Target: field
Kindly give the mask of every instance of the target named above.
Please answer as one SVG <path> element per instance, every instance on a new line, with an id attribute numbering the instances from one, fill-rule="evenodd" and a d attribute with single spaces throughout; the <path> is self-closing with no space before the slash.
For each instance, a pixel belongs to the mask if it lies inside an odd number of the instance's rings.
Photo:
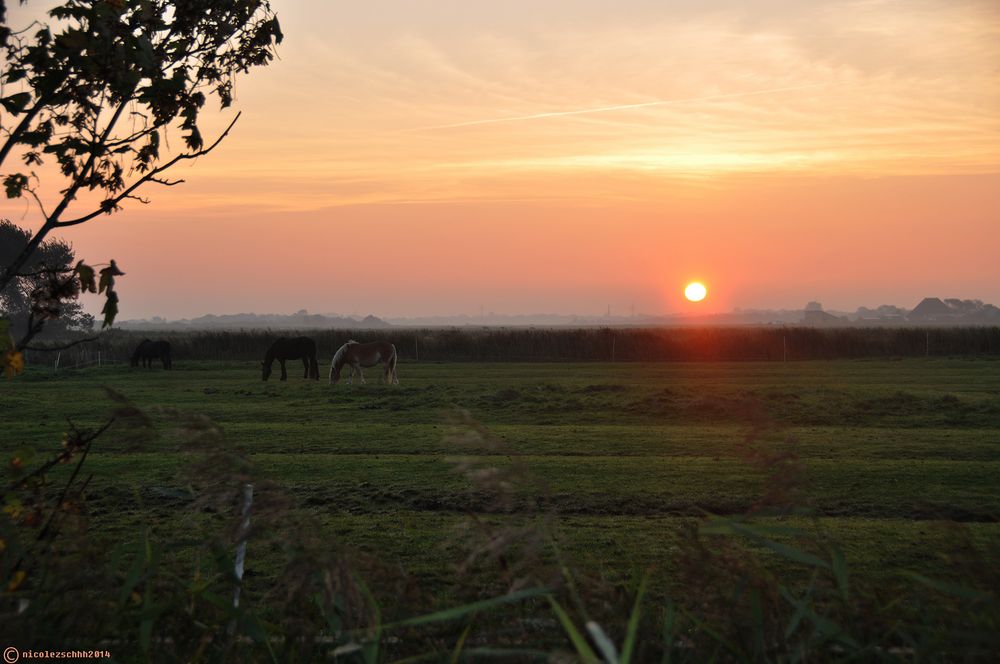
<path id="1" fill-rule="evenodd" d="M 78 427 L 97 427 L 126 399 L 150 419 L 141 426 L 123 419 L 95 442 L 87 460 L 87 500 L 94 536 L 121 543 L 145 526 L 162 538 L 195 542 L 212 528 L 212 510 L 192 511 L 206 470 L 192 471 L 208 444 L 239 452 L 249 461 L 262 511 L 280 503 L 288 519 L 306 519 L 312 534 L 347 557 L 367 582 L 388 621 L 539 583 L 562 583 L 575 577 L 591 615 L 613 620 L 621 597 L 631 597 L 640 576 L 651 575 L 650 605 L 699 592 L 681 568 L 692 552 L 692 531 L 708 515 L 758 514 L 755 523 L 800 527 L 840 545 L 854 585 L 887 588 L 902 583 L 901 571 L 978 587 L 985 582 L 952 563 L 971 555 L 995 569 L 1000 548 L 1000 359 L 929 359 L 714 363 L 400 363 L 400 386 L 383 386 L 369 369 L 367 386 L 302 381 L 300 366 L 290 362 L 289 382 L 261 382 L 256 362 L 176 361 L 174 371 L 106 367 L 53 372 L 49 366 L 0 385 L 3 413 L 0 452 L 27 458 L 27 447 L 42 454 L 56 448 L 69 419 Z M 267 603 L 267 590 L 282 573 L 277 548 L 252 534 L 248 544 L 246 597 Z M 793 588 L 806 587 L 809 570 L 753 540 L 739 545 Z M 552 616 L 518 638 L 549 649 L 561 633 Z M 484 644 L 504 637 L 495 627 L 480 636 Z M 701 537 L 710 549 L 719 538 Z"/>

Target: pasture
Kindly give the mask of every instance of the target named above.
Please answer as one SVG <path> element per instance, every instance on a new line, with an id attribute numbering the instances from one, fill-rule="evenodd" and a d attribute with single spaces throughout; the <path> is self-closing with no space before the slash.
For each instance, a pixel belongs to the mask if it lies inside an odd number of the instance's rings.
<path id="1" fill-rule="evenodd" d="M 958 564 L 971 556 L 992 569 L 1000 565 L 1000 362 L 997 358 L 725 363 L 399 363 L 399 386 L 381 385 L 372 369 L 366 385 L 328 385 L 323 363 L 320 382 L 303 380 L 295 362 L 287 383 L 261 381 L 259 362 L 188 361 L 175 356 L 173 371 L 116 366 L 64 371 L 36 367 L 18 380 L 0 383 L 3 406 L 2 453 L 6 456 L 54 450 L 70 418 L 78 427 L 97 426 L 126 399 L 149 418 L 142 427 L 122 420 L 95 442 L 87 461 L 87 503 L 95 535 L 117 543 L 146 527 L 165 539 L 193 543 L 213 526 L 211 509 L 192 510 L 200 480 L 189 469 L 206 450 L 193 451 L 184 434 L 212 432 L 209 442 L 241 452 L 258 487 L 261 505 L 279 504 L 289 519 L 308 519 L 312 533 L 351 560 L 390 620 L 488 597 L 531 583 L 564 583 L 568 569 L 592 615 L 614 621 L 618 604 L 643 574 L 651 574 L 651 606 L 667 597 L 698 597 L 708 583 L 680 570 L 691 557 L 691 530 L 707 516 L 758 513 L 757 522 L 799 526 L 840 544 L 855 585 L 894 588 L 904 571 L 974 587 L 988 583 Z M 246 597 L 264 603 L 280 569 L 273 546 L 248 543 Z M 806 587 L 809 571 L 752 543 L 739 544 L 794 588 Z M 539 644 L 495 630 L 482 634 L 483 643 Z M 550 615 L 533 629 L 558 643 L 561 630 Z"/>

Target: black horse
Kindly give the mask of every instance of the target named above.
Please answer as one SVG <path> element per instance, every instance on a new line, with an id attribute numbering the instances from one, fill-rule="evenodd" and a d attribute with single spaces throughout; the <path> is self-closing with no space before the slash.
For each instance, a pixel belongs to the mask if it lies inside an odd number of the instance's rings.
<path id="1" fill-rule="evenodd" d="M 287 380 L 287 375 L 285 361 L 291 359 L 302 359 L 305 370 L 304 378 L 319 379 L 319 372 L 316 345 L 312 339 L 307 337 L 297 337 L 295 338 L 281 338 L 274 342 L 268 350 L 262 364 L 262 380 L 267 381 L 271 373 L 272 362 L 276 359 L 280 362 L 281 370 L 281 381 Z"/>
<path id="2" fill-rule="evenodd" d="M 141 360 L 143 366 L 151 368 L 153 360 L 157 358 L 161 359 L 164 369 L 168 370 L 172 369 L 171 348 L 170 343 L 164 340 L 152 341 L 148 339 L 144 339 L 136 348 L 131 357 L 130 363 L 132 367 L 138 367 Z"/>

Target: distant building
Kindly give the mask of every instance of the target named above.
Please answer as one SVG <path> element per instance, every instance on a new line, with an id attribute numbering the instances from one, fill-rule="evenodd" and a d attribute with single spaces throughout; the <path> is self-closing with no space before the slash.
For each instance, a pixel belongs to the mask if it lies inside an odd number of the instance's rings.
<path id="1" fill-rule="evenodd" d="M 814 301 L 807 304 L 803 312 L 802 325 L 820 327 L 839 326 L 850 324 L 848 320 L 834 315 L 822 310 L 822 305 Z"/>
<path id="2" fill-rule="evenodd" d="M 952 308 L 939 298 L 933 297 L 927 297 L 922 300 L 910 313 L 907 317 L 910 322 L 943 322 L 955 320 L 956 316 Z"/>

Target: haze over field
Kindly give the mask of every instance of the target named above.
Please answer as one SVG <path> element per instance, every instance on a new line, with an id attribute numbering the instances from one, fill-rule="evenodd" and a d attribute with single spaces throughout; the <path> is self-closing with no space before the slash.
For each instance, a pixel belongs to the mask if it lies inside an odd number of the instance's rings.
<path id="1" fill-rule="evenodd" d="M 1000 75 L 1000 6 L 991 0 L 681 2 L 569 0 L 494 3 L 381 1 L 359 4 L 274 0 L 286 38 L 278 62 L 238 82 L 236 106 L 245 114 L 219 150 L 176 173 L 186 185 L 145 191 L 153 201 L 66 231 L 79 256 L 95 262 L 114 257 L 128 274 L 119 284 L 122 318 L 191 318 L 205 313 L 329 311 L 386 317 L 479 313 L 581 313 L 694 313 L 749 308 L 796 308 L 815 298 L 834 310 L 893 303 L 911 306 L 930 294 L 1000 302 Z M 38 219 L 26 200 L 2 201 L 0 215 L 27 226 Z M 681 290 L 691 278 L 705 281 L 710 297 L 698 305 L 684 302 Z M 25 26 L 42 3 L 11 4 L 9 25 Z M 229 110 L 216 118 L 218 130 L 234 116 Z"/>

